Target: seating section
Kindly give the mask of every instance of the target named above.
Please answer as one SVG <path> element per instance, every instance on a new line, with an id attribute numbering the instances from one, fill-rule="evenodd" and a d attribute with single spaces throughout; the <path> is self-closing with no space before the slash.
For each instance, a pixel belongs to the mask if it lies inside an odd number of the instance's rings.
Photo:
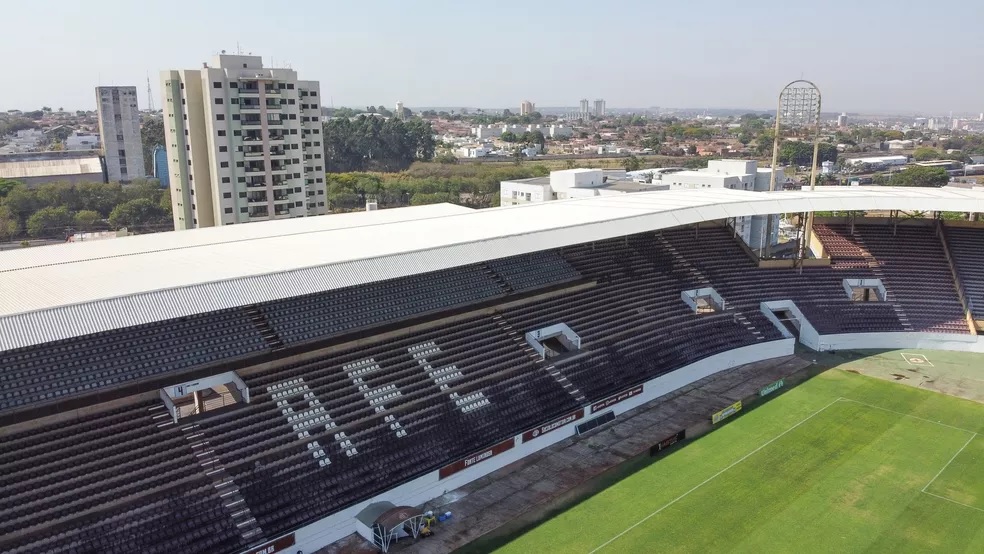
<path id="1" fill-rule="evenodd" d="M 580 275 L 556 251 L 544 251 L 526 255 L 500 259 L 488 262 L 488 267 L 502 277 L 512 291 L 523 291 L 546 287 L 558 283 L 577 279 Z"/>
<path id="2" fill-rule="evenodd" d="M 975 319 L 984 321 L 984 228 L 975 228 L 944 227 L 949 250 L 964 289 L 965 296 Z"/>
<path id="3" fill-rule="evenodd" d="M 157 427 L 161 421 L 170 421 L 160 402 L 146 403 L 3 437 L 0 453 L 0 551 L 10 554 L 33 552 L 58 553 L 92 552 L 109 553 L 159 553 L 182 552 L 207 553 L 229 550 L 244 546 L 212 483 L 197 463 L 183 432 L 177 426 Z M 154 419 L 155 414 L 164 414 L 165 418 Z"/>
<path id="4" fill-rule="evenodd" d="M 273 329 L 285 343 L 291 344 L 326 338 L 350 330 L 392 322 L 425 313 L 484 300 L 504 294 L 504 290 L 497 285 L 492 276 L 476 264 L 455 269 L 427 273 L 408 278 L 395 279 L 261 304 L 261 309 Z"/>
<path id="5" fill-rule="evenodd" d="M 932 229 L 907 231 L 898 237 L 877 229 L 848 230 L 818 225 L 818 233 L 834 257 L 830 268 L 759 269 L 725 228 L 665 230 L 285 301 L 259 305 L 271 327 L 287 342 L 297 343 L 362 327 L 430 314 L 429 328 L 338 349 L 320 357 L 243 375 L 252 403 L 205 416 L 191 432 L 170 424 L 160 402 L 149 402 L 16 433 L 0 434 L 0 551 L 17 553 L 64 552 L 237 552 L 247 547 L 190 444 L 191 439 L 205 443 L 225 479 L 232 479 L 265 538 L 273 538 L 474 453 L 605 396 L 729 349 L 780 339 L 782 335 L 759 311 L 761 301 L 792 299 L 822 333 L 917 330 L 960 331 L 949 326 L 955 292 L 932 245 Z M 499 312 L 450 316 L 449 308 L 578 278 L 592 280 L 596 286 L 554 298 L 513 304 Z M 581 337 L 581 351 L 545 361 L 523 339 L 526 332 L 563 321 Z M 194 347 L 213 356 L 204 326 L 181 321 L 182 329 L 197 329 L 154 351 L 162 362 L 135 371 L 161 372 Z M 853 303 L 843 290 L 843 278 L 881 277 L 893 295 L 889 302 Z M 84 368 L 101 361 L 95 344 L 84 358 L 60 344 L 41 351 L 46 362 L 13 371 L 58 372 L 48 365 L 61 362 Z M 712 285 L 725 301 L 712 313 L 694 314 L 680 298 L 681 290 Z M 200 321 L 239 321 L 236 333 L 222 333 L 264 349 L 244 312 L 225 312 Z M 102 349 L 114 352 L 130 338 L 144 340 L 143 335 L 125 335 Z"/>
<path id="6" fill-rule="evenodd" d="M 222 360 L 255 354 L 266 348 L 261 336 L 240 310 L 228 310 L 112 331 L 14 350 L 0 353 L 0 412 L 39 402 L 63 399 L 78 394 L 117 387 L 130 381 L 160 375 Z"/>
<path id="7" fill-rule="evenodd" d="M 848 226 L 828 226 L 830 232 L 834 232 L 853 246 L 867 262 L 873 277 L 880 278 L 888 292 L 888 302 L 899 307 L 903 324 L 915 331 L 954 333 L 969 333 L 951 272 L 936 228 L 929 226 L 897 225 L 854 225 L 853 234 Z"/>

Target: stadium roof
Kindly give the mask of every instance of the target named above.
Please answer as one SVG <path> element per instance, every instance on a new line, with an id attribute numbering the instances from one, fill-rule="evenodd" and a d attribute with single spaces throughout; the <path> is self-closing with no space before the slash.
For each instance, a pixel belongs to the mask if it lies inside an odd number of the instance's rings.
<path id="1" fill-rule="evenodd" d="M 448 205 L 430 206 L 222 227 L 10 251 L 0 254 L 0 351 L 92 333 L 454 267 L 504 257 L 665 228 L 732 217 L 787 212 L 865 210 L 984 212 L 984 190 L 956 188 L 822 187 L 814 191 L 757 192 L 717 189 L 649 192 L 558 201 L 476 211 Z"/>

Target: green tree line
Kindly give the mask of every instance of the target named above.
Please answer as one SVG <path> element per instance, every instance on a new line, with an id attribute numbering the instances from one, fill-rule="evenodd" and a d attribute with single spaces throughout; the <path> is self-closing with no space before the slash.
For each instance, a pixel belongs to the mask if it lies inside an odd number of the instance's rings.
<path id="1" fill-rule="evenodd" d="M 327 172 L 375 171 L 394 172 L 406 169 L 415 161 L 427 161 L 433 158 L 436 145 L 430 123 L 420 119 L 403 120 L 361 116 L 354 119 L 331 119 L 323 125 L 323 143 Z"/>
<path id="2" fill-rule="evenodd" d="M 168 190 L 160 188 L 155 180 L 139 180 L 125 187 L 117 183 L 50 183 L 31 188 L 15 181 L 0 181 L 0 242 L 27 235 L 34 238 L 63 238 L 68 230 L 80 232 L 126 228 L 133 231 L 156 230 L 168 230 L 172 228 L 170 195 Z"/>

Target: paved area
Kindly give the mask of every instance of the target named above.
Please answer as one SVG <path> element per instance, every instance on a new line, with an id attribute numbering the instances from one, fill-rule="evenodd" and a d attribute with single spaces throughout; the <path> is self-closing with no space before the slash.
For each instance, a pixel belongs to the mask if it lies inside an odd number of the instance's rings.
<path id="1" fill-rule="evenodd" d="M 434 537 L 414 541 L 406 539 L 392 546 L 390 552 L 433 554 L 449 552 L 462 547 L 493 531 L 510 532 L 535 522 L 548 512 L 559 509 L 590 491 L 585 483 L 624 463 L 647 463 L 649 447 L 679 430 L 709 421 L 710 414 L 729 404 L 755 393 L 765 385 L 794 374 L 811 365 L 811 361 L 791 356 L 738 367 L 697 382 L 621 415 L 617 420 L 585 435 L 571 437 L 434 500 L 423 507 L 439 514 L 450 510 L 454 516 L 449 522 L 436 524 Z M 354 534 L 320 551 L 316 554 L 358 554 L 378 551 L 358 536 Z M 621 473 L 612 471 L 611 478 L 616 480 Z M 593 481 L 593 487 L 604 486 L 604 482 Z"/>

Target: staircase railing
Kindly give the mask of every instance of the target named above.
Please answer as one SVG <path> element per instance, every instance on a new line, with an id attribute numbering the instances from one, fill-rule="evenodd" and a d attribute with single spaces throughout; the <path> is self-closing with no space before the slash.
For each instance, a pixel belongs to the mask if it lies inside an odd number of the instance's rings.
<path id="1" fill-rule="evenodd" d="M 949 249 L 945 233 L 945 229 L 942 221 L 937 220 L 937 234 L 943 247 L 943 251 L 952 275 L 959 300 L 964 311 L 965 319 L 969 330 L 972 335 L 978 335 L 977 325 L 973 315 L 973 305 L 968 299 L 966 292 L 957 270 Z"/>

